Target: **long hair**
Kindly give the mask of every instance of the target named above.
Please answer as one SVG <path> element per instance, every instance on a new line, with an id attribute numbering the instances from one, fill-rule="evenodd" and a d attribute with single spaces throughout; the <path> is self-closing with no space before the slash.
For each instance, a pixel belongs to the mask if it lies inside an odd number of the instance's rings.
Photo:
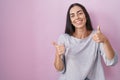
<path id="1" fill-rule="evenodd" d="M 78 7 L 82 8 L 83 11 L 85 15 L 86 19 L 86 29 L 90 31 L 94 30 L 93 29 L 91 22 L 90 17 L 87 11 L 84 6 L 78 3 L 74 3 L 73 5 L 72 3 L 68 9 L 67 14 L 66 24 L 65 33 L 70 34 L 68 35 L 73 35 L 74 31 L 75 33 L 75 28 L 72 24 L 70 18 L 70 9 L 75 6 L 80 6 Z"/>

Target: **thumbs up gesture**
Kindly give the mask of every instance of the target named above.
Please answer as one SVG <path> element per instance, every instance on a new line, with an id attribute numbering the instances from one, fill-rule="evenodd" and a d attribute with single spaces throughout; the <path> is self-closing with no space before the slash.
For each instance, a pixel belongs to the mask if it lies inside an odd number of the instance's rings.
<path id="1" fill-rule="evenodd" d="M 56 52 L 60 55 L 63 55 L 65 52 L 65 48 L 64 44 L 59 45 L 55 42 L 53 42 L 53 46 L 56 48 Z"/>
<path id="2" fill-rule="evenodd" d="M 103 43 L 107 41 L 107 39 L 103 33 L 101 32 L 100 27 L 99 25 L 98 25 L 96 33 L 93 35 L 93 40 L 98 43 Z"/>

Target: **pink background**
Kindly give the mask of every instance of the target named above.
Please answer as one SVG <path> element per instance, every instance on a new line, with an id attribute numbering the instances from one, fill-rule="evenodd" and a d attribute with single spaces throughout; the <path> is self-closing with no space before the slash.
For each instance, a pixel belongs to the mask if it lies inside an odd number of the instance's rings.
<path id="1" fill-rule="evenodd" d="M 57 41 L 58 36 L 62 33 L 64 32 L 65 25 L 66 19 L 66 14 L 68 7 L 71 3 L 78 2 L 83 4 L 87 9 L 91 17 L 94 28 L 96 29 L 98 23 L 101 27 L 102 32 L 108 37 L 112 45 L 117 51 L 119 56 L 120 56 L 119 51 L 120 53 L 120 16 L 119 18 L 120 12 L 119 7 L 120 0 L 0 0 L 0 80 L 57 80 L 57 79 L 59 75 L 56 71 L 53 65 L 55 52 L 55 48 L 51 45 L 52 41 Z M 104 65 L 105 71 L 105 73 L 107 80 L 120 80 L 120 63 L 119 61 L 117 65 L 113 67 L 109 67 L 109 68 Z"/>

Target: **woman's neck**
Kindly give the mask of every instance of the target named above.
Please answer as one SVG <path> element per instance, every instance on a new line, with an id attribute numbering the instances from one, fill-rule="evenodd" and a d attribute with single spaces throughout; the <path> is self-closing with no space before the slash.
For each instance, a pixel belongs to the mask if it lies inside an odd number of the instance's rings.
<path id="1" fill-rule="evenodd" d="M 76 31 L 73 33 L 74 38 L 75 37 L 81 39 L 86 38 L 88 36 L 90 36 L 88 35 L 92 32 L 90 31 L 89 31 L 85 28 L 82 29 L 78 28 L 74 30 Z"/>

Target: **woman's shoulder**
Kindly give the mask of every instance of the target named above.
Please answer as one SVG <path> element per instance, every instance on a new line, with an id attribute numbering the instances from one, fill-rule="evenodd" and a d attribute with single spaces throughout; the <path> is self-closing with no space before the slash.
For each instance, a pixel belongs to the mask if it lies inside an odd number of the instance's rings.
<path id="1" fill-rule="evenodd" d="M 96 30 L 92 30 L 90 34 L 91 38 L 96 32 Z"/>
<path id="2" fill-rule="evenodd" d="M 60 34 L 59 38 L 58 39 L 58 44 L 66 44 L 68 41 L 70 37 L 68 34 L 64 33 L 65 34 Z"/>
<path id="3" fill-rule="evenodd" d="M 92 30 L 91 34 L 92 32 L 92 34 L 96 33 L 96 30 Z"/>

